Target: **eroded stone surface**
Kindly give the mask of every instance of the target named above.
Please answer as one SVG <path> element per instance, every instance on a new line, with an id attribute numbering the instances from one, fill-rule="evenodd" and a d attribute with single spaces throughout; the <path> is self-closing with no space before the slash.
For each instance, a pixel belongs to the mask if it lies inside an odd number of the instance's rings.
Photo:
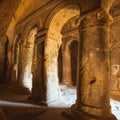
<path id="1" fill-rule="evenodd" d="M 1 29 L 0 33 L 0 37 L 4 36 L 7 31 L 8 27 L 13 16 L 17 7 L 18 7 L 18 3 L 19 4 L 21 0 L 9 0 L 11 1 L 7 0 L 1 0 L 0 3 L 0 9 L 1 7 L 0 14 L 0 29 Z"/>
<path id="2" fill-rule="evenodd" d="M 19 5 L 18 9 L 15 11 L 17 4 L 18 6 L 19 1 L 6 0 L 4 1 L 2 0 L 0 6 L 1 4 L 0 19 L 0 27 L 2 30 L 0 33 L 1 42 L 0 45 L 1 52 L 0 53 L 1 58 L 0 59 L 0 70 L 1 74 L 0 77 L 2 78 L 6 75 L 6 82 L 10 84 L 12 83 L 16 84 L 20 87 L 21 86 L 32 90 L 31 100 L 41 103 L 50 103 L 61 98 L 60 91 L 58 72 L 58 58 L 59 50 L 62 44 L 62 34 L 65 38 L 67 34 L 76 39 L 80 39 L 79 44 L 79 61 L 78 65 L 81 69 L 77 69 L 78 76 L 77 87 L 77 100 L 75 108 L 73 106 L 73 110 L 78 116 L 81 115 L 84 119 L 88 119 L 81 111 L 88 113 L 89 115 L 93 115 L 98 117 L 94 119 L 115 119 L 110 112 L 109 97 L 109 91 L 110 93 L 109 84 L 110 80 L 109 51 L 109 47 L 111 47 L 111 63 L 112 72 L 111 76 L 112 80 L 112 86 L 114 90 L 119 90 L 119 60 L 117 60 L 119 52 L 119 32 L 114 28 L 119 27 L 112 23 L 112 27 L 113 36 L 116 36 L 117 39 L 113 40 L 113 44 L 109 45 L 109 41 L 108 40 L 110 24 L 114 20 L 109 13 L 109 10 L 114 17 L 120 14 L 112 14 L 115 10 L 111 9 L 111 5 L 114 8 L 119 10 L 119 7 L 114 7 L 118 5 L 116 5 L 113 0 L 104 0 L 98 1 L 94 0 L 90 1 L 77 0 L 73 1 L 65 0 L 67 1 L 58 0 L 60 1 L 41 1 L 37 0 L 33 2 L 33 0 L 23 0 Z M 71 72 L 72 67 L 70 68 L 71 65 L 70 54 L 67 50 L 68 54 L 65 53 L 63 62 L 64 70 L 63 79 L 71 84 L 70 82 L 72 78 Z M 21 36 L 19 43 L 19 53 L 15 53 L 15 47 L 14 38 L 20 34 Z M 9 46 L 7 52 L 7 58 L 5 57 L 6 47 L 5 43 L 2 39 L 6 32 L 6 30 L 9 40 Z M 5 68 L 4 59 L 7 64 L 7 73 L 4 72 Z M 14 72 L 18 71 L 18 78 L 14 77 Z M 9 27 L 8 26 L 12 17 L 14 12 L 15 14 L 13 18 Z M 37 27 L 39 29 L 34 31 L 33 27 Z M 79 30 L 79 24 L 81 24 L 80 31 Z M 118 24 L 120 23 L 115 21 L 114 23 Z M 114 1 L 118 4 L 120 2 Z M 7 81 L 9 78 L 10 77 L 10 81 Z M 78 29 L 74 32 L 72 31 Z"/>

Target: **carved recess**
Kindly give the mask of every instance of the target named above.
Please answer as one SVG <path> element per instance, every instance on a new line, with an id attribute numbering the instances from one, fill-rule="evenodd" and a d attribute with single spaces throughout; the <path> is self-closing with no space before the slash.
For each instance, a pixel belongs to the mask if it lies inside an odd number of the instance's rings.
<path id="1" fill-rule="evenodd" d="M 119 35 L 120 29 L 120 21 L 118 21 L 120 20 L 116 21 L 111 25 L 110 38 L 111 45 L 111 49 L 118 48 L 119 47 L 120 49 L 120 33 Z"/>

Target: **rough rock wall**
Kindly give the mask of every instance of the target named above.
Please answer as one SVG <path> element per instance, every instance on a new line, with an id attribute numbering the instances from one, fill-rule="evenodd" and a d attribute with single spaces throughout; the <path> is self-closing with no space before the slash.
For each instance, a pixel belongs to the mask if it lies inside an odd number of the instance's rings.
<path id="1" fill-rule="evenodd" d="M 111 27 L 111 31 L 110 35 L 111 35 L 110 39 L 111 43 L 111 86 L 112 90 L 120 90 L 120 33 L 119 35 L 120 27 L 120 23 L 119 21 L 120 17 L 118 17 L 114 23 L 113 23 Z"/>
<path id="2" fill-rule="evenodd" d="M 111 52 L 111 89 L 114 90 L 120 90 L 120 55 L 119 57 L 120 53 L 120 48 L 114 48 Z"/>
<path id="3" fill-rule="evenodd" d="M 13 17 L 15 11 L 18 5 L 21 0 L 0 0 L 0 81 L 3 81 L 5 74 L 5 61 L 6 57 L 5 59 L 6 53 L 5 53 L 6 51 L 6 44 L 5 35 L 7 31 L 9 25 L 12 17 Z"/>
<path id="4" fill-rule="evenodd" d="M 0 83 L 4 81 L 5 75 L 5 73 L 7 61 L 6 57 L 7 59 L 7 43 L 8 45 L 7 38 L 6 37 L 2 38 L 2 40 L 0 42 Z"/>
<path id="5" fill-rule="evenodd" d="M 1 37 L 1 36 L 5 35 L 6 32 L 10 23 L 11 19 L 13 16 L 16 9 L 18 5 L 21 0 L 0 0 L 0 39 Z"/>

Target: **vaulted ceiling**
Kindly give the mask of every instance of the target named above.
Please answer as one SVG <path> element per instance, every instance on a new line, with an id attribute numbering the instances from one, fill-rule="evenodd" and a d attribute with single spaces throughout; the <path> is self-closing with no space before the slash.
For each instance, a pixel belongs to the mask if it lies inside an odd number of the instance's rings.
<path id="1" fill-rule="evenodd" d="M 54 2 L 58 3 L 63 1 L 65 0 L 58 0 L 60 1 L 56 0 L 0 0 L 0 9 L 1 7 L 0 12 L 0 37 L 4 35 L 5 35 L 6 32 L 10 23 L 11 22 L 11 26 L 13 26 L 20 21 L 25 18 L 29 15 L 33 13 L 38 10 L 38 9 L 43 8 L 47 5 L 49 4 L 53 4 L 51 3 Z M 94 8 L 100 6 L 98 5 L 100 0 L 85 0 L 87 1 L 83 0 L 80 0 L 79 1 L 81 5 L 81 11 L 85 12 L 88 8 L 88 10 L 92 10 L 91 3 L 93 3 L 94 1 L 95 5 Z M 120 0 L 115 0 L 115 1 L 111 10 L 111 12 L 114 16 L 119 14 L 120 12 Z M 74 1 L 78 1 L 78 0 L 74 0 Z M 71 1 L 73 0 L 69 0 Z M 83 5 L 84 3 L 84 7 Z M 12 23 L 11 21 L 12 20 Z"/>
<path id="2" fill-rule="evenodd" d="M 21 0 L 0 0 L 0 38 L 5 34 L 10 23 L 11 19 L 12 18 L 14 14 L 16 9 L 17 9 L 18 5 L 19 4 Z"/>
<path id="3" fill-rule="evenodd" d="M 15 12 L 14 16 L 12 20 L 12 24 L 10 25 L 13 25 L 17 23 L 28 16 L 29 15 L 33 13 L 39 9 L 45 6 L 51 2 L 53 0 L 34 0 L 36 1 L 32 0 L 22 0 L 17 9 Z"/>

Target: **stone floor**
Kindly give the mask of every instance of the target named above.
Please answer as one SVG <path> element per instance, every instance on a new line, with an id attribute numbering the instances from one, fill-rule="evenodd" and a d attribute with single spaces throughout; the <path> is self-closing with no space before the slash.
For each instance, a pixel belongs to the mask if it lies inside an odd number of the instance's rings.
<path id="1" fill-rule="evenodd" d="M 2 106 L 2 108 L 5 114 L 7 120 L 66 120 L 68 119 L 62 116 L 61 117 L 61 112 L 70 107 L 72 103 L 73 104 L 75 103 L 76 95 L 76 91 L 74 87 L 71 88 L 66 86 L 61 85 L 61 99 L 57 101 L 52 102 L 54 103 L 49 103 L 49 107 L 45 107 L 36 105 L 26 98 L 30 97 L 28 96 L 30 95 L 21 94 L 19 93 L 18 95 L 18 91 L 10 88 L 12 87 L 4 86 L 0 86 L 0 106 Z M 116 114 L 117 119 L 120 120 L 120 102 L 116 101 L 111 99 L 112 111 L 115 116 Z"/>

